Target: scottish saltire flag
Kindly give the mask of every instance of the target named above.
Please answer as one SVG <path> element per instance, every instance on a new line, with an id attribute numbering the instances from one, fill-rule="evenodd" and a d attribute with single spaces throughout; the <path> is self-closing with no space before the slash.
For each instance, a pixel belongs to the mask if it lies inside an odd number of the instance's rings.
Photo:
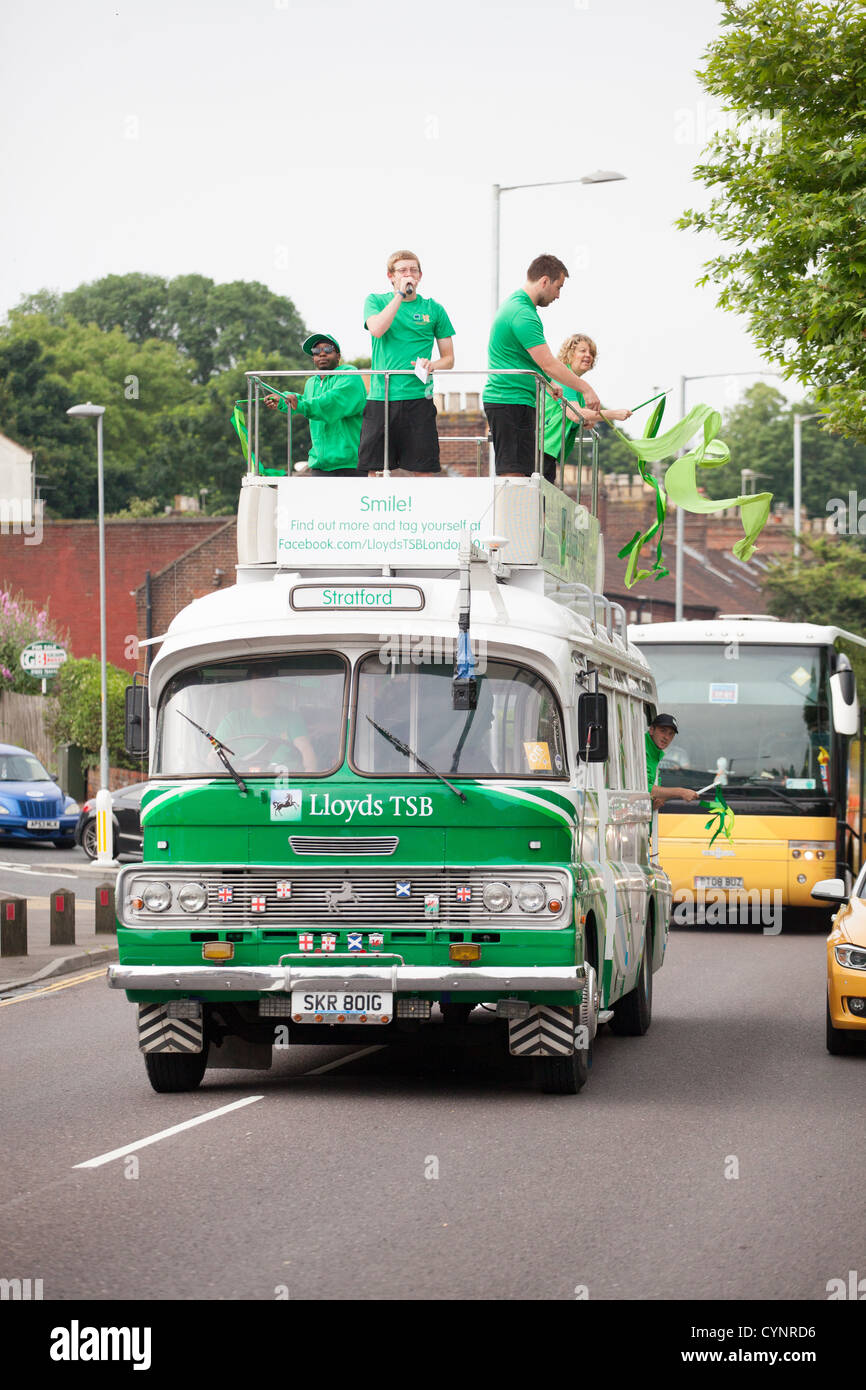
<path id="1" fill-rule="evenodd" d="M 411 891 L 411 885 L 410 881 L 396 881 L 396 898 L 409 898 Z"/>
<path id="2" fill-rule="evenodd" d="M 363 951 L 363 937 L 361 932 L 348 932 L 348 951 Z"/>

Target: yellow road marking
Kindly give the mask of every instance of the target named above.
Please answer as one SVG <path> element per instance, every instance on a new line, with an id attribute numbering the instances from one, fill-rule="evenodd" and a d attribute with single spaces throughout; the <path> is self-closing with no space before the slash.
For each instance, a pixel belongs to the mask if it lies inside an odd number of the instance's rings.
<path id="1" fill-rule="evenodd" d="M 58 981 L 37 990 L 22 993 L 12 998 L 0 1001 L 0 1007 L 3 1007 L 37 998 L 45 994 L 67 988 L 105 975 L 105 967 L 89 972 L 89 973 Z"/>

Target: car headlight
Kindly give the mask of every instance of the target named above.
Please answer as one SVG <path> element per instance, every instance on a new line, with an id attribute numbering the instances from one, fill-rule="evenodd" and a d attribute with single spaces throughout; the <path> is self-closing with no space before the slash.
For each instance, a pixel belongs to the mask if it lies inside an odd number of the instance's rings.
<path id="1" fill-rule="evenodd" d="M 207 906 L 207 891 L 204 885 L 198 882 L 187 882 L 179 890 L 177 900 L 182 910 L 189 913 L 196 913 L 202 911 Z"/>
<path id="2" fill-rule="evenodd" d="M 844 967 L 853 969 L 866 970 L 866 948 L 849 945 L 836 945 L 834 949 L 837 962 Z"/>
<path id="3" fill-rule="evenodd" d="M 10 808 L 0 803 L 0 815 L 9 814 L 11 813 Z"/>
<path id="4" fill-rule="evenodd" d="M 542 884 L 535 882 L 519 883 L 516 889 L 516 901 L 523 912 L 534 913 L 540 911 L 546 904 L 546 892 Z"/>
<path id="5" fill-rule="evenodd" d="M 64 814 L 80 814 L 80 808 L 78 803 L 71 798 L 67 798 L 64 808 Z"/>
<path id="6" fill-rule="evenodd" d="M 508 884 L 501 882 L 492 882 L 486 884 L 483 890 L 482 899 L 486 908 L 493 912 L 504 912 L 512 905 L 512 893 Z"/>
<path id="7" fill-rule="evenodd" d="M 170 885 L 165 882 L 147 882 L 139 894 L 143 904 L 150 912 L 161 912 L 167 910 L 171 903 L 171 892 Z"/>

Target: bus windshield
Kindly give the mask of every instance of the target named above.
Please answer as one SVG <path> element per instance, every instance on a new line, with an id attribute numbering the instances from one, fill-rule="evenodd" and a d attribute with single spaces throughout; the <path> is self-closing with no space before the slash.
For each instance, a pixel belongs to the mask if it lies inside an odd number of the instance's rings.
<path id="1" fill-rule="evenodd" d="M 273 776 L 287 773 L 326 774 L 342 762 L 346 660 L 334 653 L 316 653 L 215 663 L 185 670 L 168 684 L 159 706 L 154 771 L 163 776 L 229 776 L 202 730 L 224 743 L 231 764 L 239 773 Z"/>
<path id="2" fill-rule="evenodd" d="M 565 741 L 558 704 L 547 682 L 532 670 L 506 661 L 488 660 L 484 674 L 478 677 L 477 707 L 473 710 L 454 710 L 452 696 L 453 669 L 447 664 L 383 664 L 377 655 L 362 660 L 358 676 L 353 758 L 355 768 L 364 775 L 428 775 L 416 760 L 416 754 L 443 775 L 492 776 L 496 775 L 555 778 L 567 776 Z M 402 752 L 381 730 L 401 741 L 411 752 Z"/>
<path id="3" fill-rule="evenodd" d="M 675 715 L 680 734 L 665 754 L 659 770 L 660 784 L 700 787 L 717 779 L 722 786 L 784 789 L 786 793 L 806 792 L 818 796 L 829 792 L 830 723 L 826 650 L 820 647 L 701 643 L 650 644 L 644 649 L 658 686 L 658 709 Z"/>

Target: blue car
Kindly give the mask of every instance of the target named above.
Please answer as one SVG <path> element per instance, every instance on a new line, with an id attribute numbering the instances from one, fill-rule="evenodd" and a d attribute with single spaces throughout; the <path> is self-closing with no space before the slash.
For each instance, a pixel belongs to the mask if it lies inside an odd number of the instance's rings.
<path id="1" fill-rule="evenodd" d="M 0 836 L 23 841 L 37 841 L 50 840 L 60 847 L 72 846 L 80 808 L 72 798 L 64 794 L 33 753 L 15 746 L 0 744 Z"/>

